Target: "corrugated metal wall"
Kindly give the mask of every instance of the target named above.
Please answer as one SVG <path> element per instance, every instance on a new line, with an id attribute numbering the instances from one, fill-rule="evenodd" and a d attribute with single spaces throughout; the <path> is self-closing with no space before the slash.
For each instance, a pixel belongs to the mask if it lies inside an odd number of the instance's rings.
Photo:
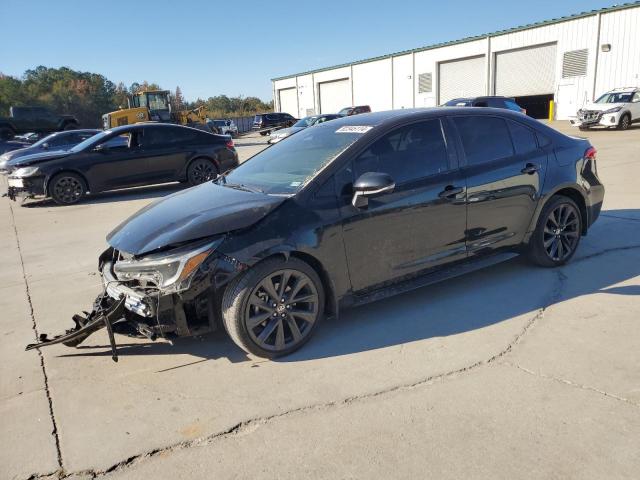
<path id="1" fill-rule="evenodd" d="M 443 101 L 437 88 L 441 84 L 438 73 L 439 65 L 445 62 L 466 57 L 484 56 L 483 78 L 473 80 L 482 83 L 485 94 L 496 94 L 496 61 L 503 52 L 544 44 L 555 44 L 555 55 L 553 69 L 553 92 L 556 103 L 557 119 L 565 119 L 588 101 L 610 89 L 623 86 L 640 86 L 640 6 L 605 12 L 502 34 L 497 33 L 487 37 L 435 48 L 412 52 L 282 79 L 274 81 L 275 110 L 279 109 L 277 95 L 278 89 L 296 87 L 298 92 L 298 117 L 320 112 L 318 83 L 348 78 L 352 105 L 367 104 L 375 111 L 401 108 L 434 106 Z M 581 58 L 586 56 L 586 69 L 566 69 L 563 77 L 563 60 Z M 509 88 L 509 95 L 520 96 L 529 94 L 524 88 L 522 92 Z M 611 44 L 610 52 L 602 52 L 602 44 Z M 419 83 L 419 78 L 431 80 L 431 89 L 426 88 L 428 82 Z M 503 78 L 499 81 L 504 80 L 514 86 L 518 82 Z"/>

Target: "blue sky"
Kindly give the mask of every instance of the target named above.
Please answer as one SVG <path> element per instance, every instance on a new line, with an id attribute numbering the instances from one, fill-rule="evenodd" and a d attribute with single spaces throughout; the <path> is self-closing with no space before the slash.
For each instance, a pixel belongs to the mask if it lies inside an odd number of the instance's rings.
<path id="1" fill-rule="evenodd" d="M 114 82 L 123 81 L 126 85 L 147 80 L 173 90 L 178 84 L 188 101 L 220 94 L 254 96 L 267 100 L 272 98 L 270 78 L 493 31 L 612 5 L 615 0 L 493 0 L 405 0 L 388 1 L 370 0 L 261 1 L 251 0 L 225 2 L 210 0 L 155 1 L 33 0 L 0 0 L 0 25 L 3 41 L 0 50 L 0 72 L 19 77 L 27 69 L 42 65 L 52 67 L 67 66 L 74 69 L 101 73 Z"/>

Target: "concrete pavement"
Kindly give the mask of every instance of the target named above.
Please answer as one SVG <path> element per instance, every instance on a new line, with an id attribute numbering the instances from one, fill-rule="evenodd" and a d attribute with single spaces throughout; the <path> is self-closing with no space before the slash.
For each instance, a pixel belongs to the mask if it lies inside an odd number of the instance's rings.
<path id="1" fill-rule="evenodd" d="M 266 361 L 243 354 L 221 333 L 200 338 L 154 343 L 121 337 L 120 363 L 111 363 L 105 335 L 98 333 L 78 349 L 55 346 L 29 353 L 22 350 L 40 332 L 56 333 L 69 326 L 72 313 L 88 308 L 101 286 L 94 270 L 108 230 L 150 201 L 179 187 L 156 187 L 102 195 L 74 207 L 58 207 L 43 201 L 25 209 L 2 198 L 0 307 L 5 315 L 0 327 L 2 440 L 0 478 L 72 475 L 125 478 L 369 478 L 373 477 L 514 478 L 632 478 L 640 468 L 640 332 L 636 326 L 640 304 L 640 128 L 624 132 L 587 132 L 598 151 L 598 170 L 608 190 L 603 213 L 570 265 L 553 271 L 536 268 L 519 259 L 431 287 L 346 312 L 339 321 L 326 321 L 305 349 L 280 361 Z M 245 158 L 262 148 L 264 138 L 237 140 L 239 154 Z M 571 128 L 560 123 L 553 125 L 568 132 Z"/>

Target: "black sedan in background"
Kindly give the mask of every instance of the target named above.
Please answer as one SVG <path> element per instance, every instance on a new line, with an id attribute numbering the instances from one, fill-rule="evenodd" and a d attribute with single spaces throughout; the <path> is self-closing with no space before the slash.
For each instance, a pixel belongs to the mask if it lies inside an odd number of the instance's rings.
<path id="1" fill-rule="evenodd" d="M 193 188 L 179 192 L 145 207 L 108 234 L 109 247 L 98 260 L 107 296 L 97 298 L 102 312 L 123 316 L 133 329 L 152 337 L 166 331 L 185 336 L 223 325 L 233 341 L 246 351 L 266 358 L 292 353 L 309 339 L 326 314 L 337 316 L 342 309 L 443 280 L 525 253 L 535 263 L 546 268 L 562 265 L 572 258 L 582 237 L 599 215 L 605 192 L 597 174 L 595 150 L 586 139 L 570 137 L 524 115 L 503 109 L 461 107 L 390 111 L 346 117 L 308 128 L 252 157 L 229 174 Z M 92 314 L 101 326 L 103 317 Z"/>
<path id="2" fill-rule="evenodd" d="M 0 156 L 0 171 L 5 171 L 11 169 L 11 162 L 14 162 L 19 158 L 29 155 L 50 151 L 68 150 L 74 146 L 99 133 L 102 130 L 92 129 L 77 129 L 58 132 L 54 133 L 43 138 L 31 145 L 26 145 L 22 148 L 5 153 Z"/>
<path id="3" fill-rule="evenodd" d="M 8 195 L 11 199 L 41 195 L 49 196 L 58 204 L 71 204 L 80 200 L 87 192 L 94 193 L 121 188 L 178 181 L 195 185 L 213 179 L 220 173 L 236 167 L 238 163 L 238 156 L 231 139 L 227 136 L 216 135 L 184 126 L 154 123 L 144 123 L 113 128 L 95 135 L 65 152 L 50 152 L 27 156 L 20 159 L 13 165 L 8 178 Z"/>

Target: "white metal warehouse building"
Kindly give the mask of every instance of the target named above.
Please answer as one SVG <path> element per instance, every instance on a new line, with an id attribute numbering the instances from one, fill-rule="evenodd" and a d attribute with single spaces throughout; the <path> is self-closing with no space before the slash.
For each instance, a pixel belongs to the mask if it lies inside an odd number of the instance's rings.
<path id="1" fill-rule="evenodd" d="M 275 111 L 287 112 L 298 118 L 317 113 L 334 113 L 344 107 L 354 105 L 369 105 L 373 111 L 435 106 L 457 97 L 488 95 L 500 95 L 512 97 L 534 117 L 545 118 L 549 115 L 549 101 L 554 100 L 554 119 L 568 119 L 584 104 L 615 87 L 640 86 L 640 2 L 634 2 L 477 36 L 311 71 L 272 79 Z"/>

